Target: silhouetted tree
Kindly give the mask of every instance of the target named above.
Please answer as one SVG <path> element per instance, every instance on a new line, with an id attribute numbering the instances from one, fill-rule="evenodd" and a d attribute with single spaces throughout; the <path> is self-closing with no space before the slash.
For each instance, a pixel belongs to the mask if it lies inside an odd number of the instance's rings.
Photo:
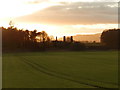
<path id="1" fill-rule="evenodd" d="M 50 40 L 50 38 L 49 38 L 47 33 L 44 31 L 42 31 L 41 34 L 42 41 L 43 43 Z"/>
<path id="2" fill-rule="evenodd" d="M 37 30 L 33 30 L 35 31 L 31 31 L 30 36 L 30 38 L 32 42 L 36 42 L 36 37 L 38 34 L 37 35 Z"/>
<path id="3" fill-rule="evenodd" d="M 110 48 L 117 49 L 119 45 L 119 39 L 120 29 L 109 29 L 104 31 L 103 31 L 101 35 L 101 43 L 105 45 L 106 47 Z"/>
<path id="4" fill-rule="evenodd" d="M 66 38 L 67 37 L 63 36 L 63 41 L 66 42 Z"/>

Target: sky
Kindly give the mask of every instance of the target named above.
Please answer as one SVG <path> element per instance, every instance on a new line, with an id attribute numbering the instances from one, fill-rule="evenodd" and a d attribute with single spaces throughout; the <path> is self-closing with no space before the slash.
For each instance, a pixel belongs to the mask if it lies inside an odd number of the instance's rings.
<path id="1" fill-rule="evenodd" d="M 21 29 L 27 29 L 32 30 L 36 29 L 39 31 L 46 31 L 51 37 L 51 35 L 55 37 L 56 36 L 61 37 L 66 35 L 67 36 L 82 34 L 90 34 L 101 33 L 103 30 L 113 28 L 118 28 L 118 1 L 120 0 L 0 0 L 0 12 L 1 10 L 0 17 L 0 26 L 8 27 L 9 26 L 9 22 L 12 21 L 14 26 Z"/>

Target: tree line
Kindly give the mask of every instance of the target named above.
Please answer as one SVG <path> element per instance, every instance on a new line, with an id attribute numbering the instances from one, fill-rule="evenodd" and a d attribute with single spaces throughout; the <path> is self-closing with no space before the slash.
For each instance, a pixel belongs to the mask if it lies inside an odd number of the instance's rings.
<path id="1" fill-rule="evenodd" d="M 50 40 L 49 36 L 48 35 L 45 31 L 37 32 L 37 30 L 31 31 L 27 30 L 19 29 L 16 28 L 11 26 L 11 27 L 6 28 L 2 27 L 2 46 L 3 50 L 10 49 L 8 50 L 21 49 L 34 49 L 32 50 L 40 48 L 40 46 L 44 46 L 42 44 L 45 43 L 49 42 Z M 42 43 L 41 45 L 38 45 L 38 43 L 39 41 L 39 44 Z"/>
<path id="2" fill-rule="evenodd" d="M 72 36 L 70 37 L 65 37 L 64 35 L 63 40 L 64 41 L 58 41 L 56 36 L 56 40 L 51 40 L 47 33 L 45 31 L 37 32 L 37 30 L 32 31 L 20 29 L 16 29 L 18 28 L 11 26 L 7 28 L 2 27 L 2 46 L 3 52 L 6 51 L 14 51 L 18 50 L 25 51 L 39 51 L 52 50 L 56 49 L 57 50 L 72 50 L 76 51 L 85 50 L 95 49 L 97 50 L 112 49 L 118 49 L 119 47 L 119 39 L 120 29 L 112 29 L 104 30 L 101 35 L 100 40 L 101 38 L 101 43 L 97 44 L 93 44 L 87 45 L 84 43 L 74 41 Z"/>

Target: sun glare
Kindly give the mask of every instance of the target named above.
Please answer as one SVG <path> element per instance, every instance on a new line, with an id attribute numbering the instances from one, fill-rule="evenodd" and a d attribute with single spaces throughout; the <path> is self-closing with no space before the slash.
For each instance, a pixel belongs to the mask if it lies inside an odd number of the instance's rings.
<path id="1" fill-rule="evenodd" d="M 36 12 L 44 9 L 48 7 L 58 5 L 62 5 L 61 1 L 62 2 L 66 2 L 70 3 L 79 2 L 93 2 L 96 0 L 44 0 L 46 1 L 38 0 L 0 0 L 0 12 L 1 10 L 0 17 L 0 26 L 8 27 L 9 25 L 9 23 L 12 19 L 14 23 L 15 18 L 18 18 L 22 16 L 29 15 Z M 62 37 L 65 35 L 67 36 L 79 34 L 94 34 L 96 32 L 100 32 L 104 30 L 105 29 L 114 28 L 118 28 L 118 25 L 116 24 L 96 24 L 96 23 L 93 25 L 79 25 L 79 23 L 75 25 L 74 24 L 72 25 L 64 26 L 66 25 L 61 26 L 53 25 L 54 26 L 50 25 L 46 25 L 40 24 L 36 22 L 38 24 L 36 24 L 32 22 L 30 22 L 31 23 L 33 24 L 31 24 L 27 23 L 27 24 L 24 22 L 15 21 L 15 27 L 19 28 L 20 29 L 24 29 L 33 30 L 37 29 L 39 31 L 43 31 L 43 30 L 47 32 L 49 35 L 53 35 L 55 38 L 55 36 Z M 118 4 L 113 4 L 115 5 L 109 5 L 107 6 L 113 8 L 118 6 L 116 5 Z M 68 10 L 71 10 L 72 7 L 65 8 Z M 77 7 L 82 9 L 82 7 L 81 6 Z M 36 1 L 38 2 L 35 2 Z"/>
<path id="2" fill-rule="evenodd" d="M 0 3 L 0 11 L 3 13 L 0 14 L 0 18 L 16 17 L 17 17 L 26 15 L 31 14 L 34 12 L 39 11 L 37 10 L 41 10 L 50 6 L 57 5 L 56 3 L 46 2 L 35 4 L 26 3 L 29 1 L 30 2 L 34 1 L 32 0 L 25 0 L 27 1 L 23 0 L 1 0 Z"/>

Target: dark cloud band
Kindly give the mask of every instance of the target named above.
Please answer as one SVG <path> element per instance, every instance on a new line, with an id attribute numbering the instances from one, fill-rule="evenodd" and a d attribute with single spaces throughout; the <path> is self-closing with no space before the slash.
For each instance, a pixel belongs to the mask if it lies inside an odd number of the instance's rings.
<path id="1" fill-rule="evenodd" d="M 45 24 L 64 24 L 68 25 L 79 24 L 93 24 L 110 23 L 112 24 L 117 23 L 118 9 L 117 3 L 115 2 L 94 2 L 88 3 L 82 2 L 79 2 L 75 3 L 63 3 L 62 5 L 52 6 L 45 9 L 41 11 L 39 11 L 30 15 L 21 17 L 16 19 L 20 21 L 35 22 Z"/>

